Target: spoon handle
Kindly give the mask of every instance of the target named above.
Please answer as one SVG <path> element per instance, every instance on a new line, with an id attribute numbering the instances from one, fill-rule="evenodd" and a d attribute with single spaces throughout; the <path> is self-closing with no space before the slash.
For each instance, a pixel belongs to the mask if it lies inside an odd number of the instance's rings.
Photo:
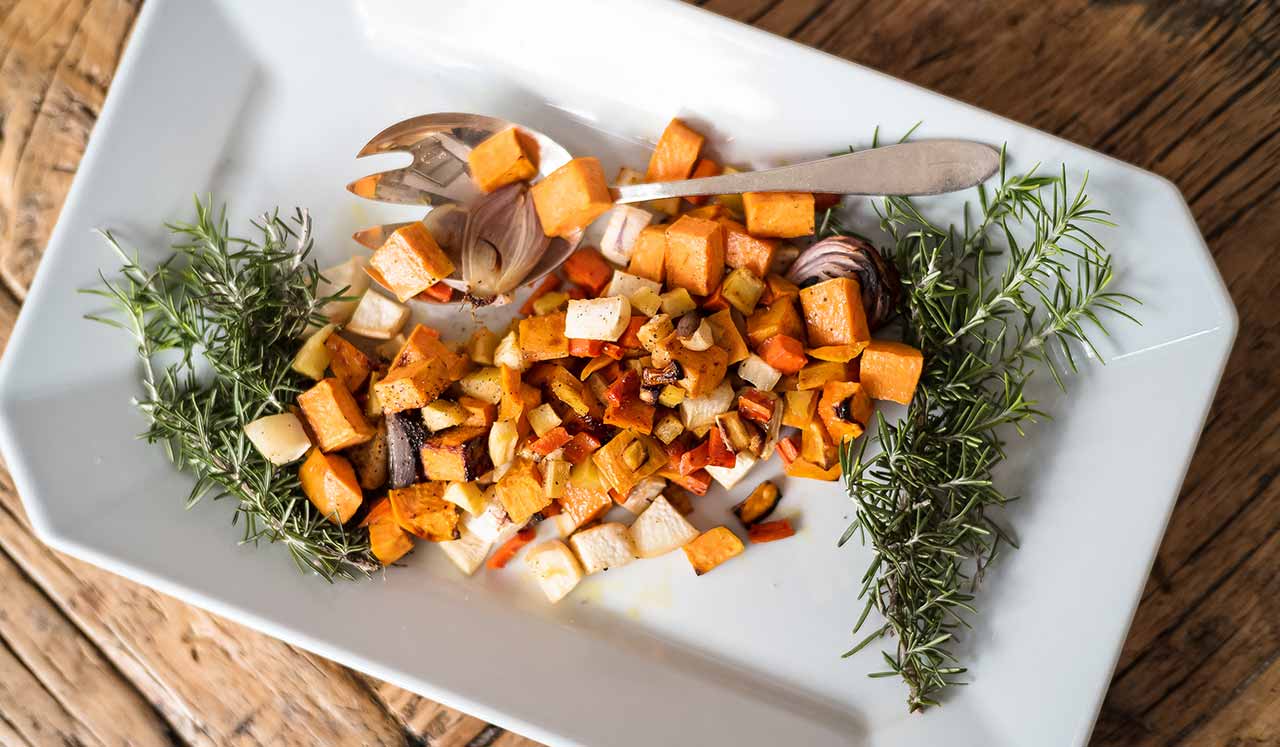
<path id="1" fill-rule="evenodd" d="M 999 169 L 999 151 L 987 145 L 965 140 L 933 140 L 900 144 L 765 170 L 678 181 L 648 183 L 615 187 L 616 202 L 630 203 L 664 198 L 754 192 L 799 192 L 864 195 L 930 195 L 956 191 L 977 185 L 994 174 Z"/>

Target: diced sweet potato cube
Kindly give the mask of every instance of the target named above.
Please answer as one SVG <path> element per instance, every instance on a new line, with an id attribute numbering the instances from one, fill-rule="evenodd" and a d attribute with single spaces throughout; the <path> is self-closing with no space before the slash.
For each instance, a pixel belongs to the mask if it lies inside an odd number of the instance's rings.
<path id="1" fill-rule="evenodd" d="M 465 373 L 465 356 L 452 350 L 442 342 L 438 331 L 421 324 L 417 324 L 390 363 L 391 371 L 425 360 L 436 359 L 444 361 L 449 369 L 451 379 L 461 378 Z"/>
<path id="2" fill-rule="evenodd" d="M 860 345 L 870 341 L 870 335 L 858 281 L 850 276 L 826 280 L 801 290 L 799 296 L 803 308 L 805 325 L 809 344 L 813 346 Z"/>
<path id="3" fill-rule="evenodd" d="M 453 273 L 454 265 L 444 253 L 421 221 L 397 229 L 371 257 L 370 264 L 377 272 L 381 282 L 403 302 L 411 298 Z"/>
<path id="4" fill-rule="evenodd" d="M 755 236 L 765 237 L 792 238 L 814 234 L 815 214 L 813 194 L 807 193 L 767 192 L 751 192 L 743 194 L 743 200 L 748 232 Z"/>
<path id="5" fill-rule="evenodd" d="M 613 201 L 599 161 L 591 156 L 574 159 L 557 169 L 531 188 L 531 195 L 545 235 L 553 237 L 565 236 L 588 225 L 612 206 Z"/>
<path id="6" fill-rule="evenodd" d="M 765 278 L 768 274 L 778 249 L 778 241 L 752 236 L 743 225 L 735 221 L 721 218 L 720 222 L 723 227 L 725 235 L 725 264 L 733 269 L 743 268 L 749 270 L 758 277 Z"/>
<path id="7" fill-rule="evenodd" d="M 386 483 L 389 473 L 389 446 L 386 419 L 379 416 L 374 436 L 371 440 L 346 450 L 345 454 L 355 469 L 361 487 L 367 490 L 374 490 Z"/>
<path id="8" fill-rule="evenodd" d="M 347 459 L 337 454 L 327 454 L 314 448 L 299 470 L 299 478 L 303 492 L 325 518 L 338 525 L 344 524 L 357 512 L 363 499 L 363 494 L 353 467 Z"/>
<path id="9" fill-rule="evenodd" d="M 329 334 L 324 344 L 330 355 L 329 366 L 335 376 L 349 392 L 357 392 L 367 379 L 373 368 L 372 362 L 364 353 L 338 334 Z"/>
<path id="10" fill-rule="evenodd" d="M 713 346 L 703 351 L 690 350 L 674 340 L 670 347 L 671 358 L 680 364 L 684 375 L 679 381 L 680 386 L 684 388 L 690 396 L 697 397 L 712 391 L 724 380 L 728 365 L 728 354 L 723 347 Z"/>
<path id="11" fill-rule="evenodd" d="M 712 328 L 716 345 L 724 349 L 727 354 L 727 363 L 731 365 L 739 362 L 749 357 L 750 352 L 729 309 L 723 309 L 705 318 Z"/>
<path id="12" fill-rule="evenodd" d="M 673 118 L 663 132 L 650 159 L 645 178 L 646 182 L 657 182 L 687 179 L 694 168 L 706 138 L 685 124 L 681 119 Z"/>
<path id="13" fill-rule="evenodd" d="M 614 268 L 595 247 L 583 247 L 574 252 L 563 264 L 562 268 L 570 282 L 580 285 L 586 288 L 593 294 L 599 295 L 608 285 L 613 276 Z"/>
<path id="14" fill-rule="evenodd" d="M 479 427 L 489 427 L 497 418 L 497 412 L 494 405 L 474 397 L 464 395 L 459 397 L 457 403 L 467 411 L 467 418 L 459 425 Z"/>
<path id="15" fill-rule="evenodd" d="M 703 575 L 727 560 L 742 553 L 745 545 L 735 534 L 724 526 L 718 526 L 701 534 L 691 542 L 683 547 L 684 552 L 694 570 L 696 575 Z"/>
<path id="16" fill-rule="evenodd" d="M 684 287 L 691 293 L 704 296 L 712 293 L 720 283 L 724 273 L 725 253 L 723 228 L 718 222 L 684 216 L 668 227 L 666 231 L 666 243 L 665 273 L 668 287 Z"/>
<path id="17" fill-rule="evenodd" d="M 747 318 L 747 337 L 753 347 L 757 348 L 764 344 L 771 337 L 782 335 L 802 341 L 806 339 L 804 322 L 792 298 L 785 297 L 775 301 L 765 308 L 759 308 Z"/>
<path id="18" fill-rule="evenodd" d="M 474 147 L 467 157 L 471 176 L 479 188 L 486 193 L 515 182 L 532 179 L 537 173 L 538 154 L 536 141 L 516 128 L 512 127 L 491 136 Z"/>
<path id="19" fill-rule="evenodd" d="M 531 362 L 568 357 L 568 338 L 564 335 L 566 315 L 563 311 L 552 314 L 521 319 L 518 326 L 518 338 L 520 350 L 523 358 L 526 362 Z"/>
<path id="20" fill-rule="evenodd" d="M 443 498 L 447 484 L 443 482 L 427 482 L 414 484 L 404 488 L 390 490 L 388 496 L 396 522 L 405 531 L 422 539 L 434 542 L 450 541 L 460 538 L 459 518 L 461 514 L 457 505 Z"/>
<path id="21" fill-rule="evenodd" d="M 863 351 L 860 361 L 860 380 L 868 395 L 875 399 L 889 400 L 903 404 L 910 404 L 922 371 L 922 352 L 904 343 L 872 340 Z"/>
<path id="22" fill-rule="evenodd" d="M 366 420 L 362 410 L 349 391 L 335 377 L 322 380 L 298 397 L 298 403 L 322 452 L 336 451 L 366 442 L 374 436 L 375 430 Z"/>
<path id="23" fill-rule="evenodd" d="M 701 158 L 696 163 L 689 176 L 690 179 L 694 179 L 715 176 L 722 174 L 722 168 L 718 163 L 708 158 Z M 710 197 L 708 196 L 692 196 L 684 198 L 693 205 L 704 205 Z M 719 204 L 710 206 L 711 207 L 723 209 Z"/>
<path id="24" fill-rule="evenodd" d="M 551 504 L 553 499 L 546 495 L 536 465 L 529 460 L 518 457 L 496 485 L 496 495 L 512 521 L 517 525 L 524 525 L 537 513 Z"/>
<path id="25" fill-rule="evenodd" d="M 863 434 L 871 418 L 873 406 L 864 387 L 859 382 L 839 381 L 824 383 L 818 407 L 818 414 L 831 438 L 838 444 L 846 439 L 856 439 Z"/>
<path id="26" fill-rule="evenodd" d="M 663 282 L 667 247 L 666 225 L 649 226 L 642 230 L 634 243 L 628 269 L 629 273 L 659 283 Z"/>
<path id="27" fill-rule="evenodd" d="M 412 408 L 421 408 L 435 400 L 451 382 L 446 362 L 437 358 L 429 358 L 393 370 L 375 385 L 375 392 L 386 414 L 398 412 Z"/>
<path id="28" fill-rule="evenodd" d="M 371 508 L 360 526 L 368 528 L 371 550 L 374 555 L 384 566 L 391 565 L 413 549 L 413 538 L 402 529 L 395 519 L 389 498 L 384 498 Z"/>
<path id="29" fill-rule="evenodd" d="M 564 493 L 559 500 L 563 514 L 568 518 L 559 524 L 576 529 L 602 516 L 613 506 L 613 500 L 606 490 L 577 485 L 571 480 L 565 488 Z"/>
<path id="30" fill-rule="evenodd" d="M 468 482 L 476 479 L 492 467 L 488 449 L 488 428 L 476 426 L 457 426 L 440 432 L 427 439 L 419 451 L 424 474 L 428 480 Z"/>

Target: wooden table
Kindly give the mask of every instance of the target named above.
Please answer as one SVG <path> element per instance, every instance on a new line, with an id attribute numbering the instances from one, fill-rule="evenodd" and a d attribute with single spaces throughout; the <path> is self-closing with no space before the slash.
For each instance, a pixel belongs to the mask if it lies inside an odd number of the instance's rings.
<path id="1" fill-rule="evenodd" d="M 1113 680 L 1093 740 L 1098 745 L 1280 744 L 1280 487 L 1272 482 L 1280 465 L 1280 336 L 1276 320 L 1280 278 L 1273 265 L 1280 226 L 1280 7 L 1275 0 L 1236 3 L 1205 0 L 1020 0 L 957 3 L 946 0 L 703 0 L 704 7 L 931 88 L 1148 168 L 1173 180 L 1186 195 L 1240 311 L 1238 342 Z M 0 471 L 0 744 L 344 744 L 517 745 L 528 740 L 303 652 L 44 548 L 31 534 L 8 474 Z M 141 3 L 136 0 L 0 0 L 0 306 L 0 346 L 6 341 Z"/>

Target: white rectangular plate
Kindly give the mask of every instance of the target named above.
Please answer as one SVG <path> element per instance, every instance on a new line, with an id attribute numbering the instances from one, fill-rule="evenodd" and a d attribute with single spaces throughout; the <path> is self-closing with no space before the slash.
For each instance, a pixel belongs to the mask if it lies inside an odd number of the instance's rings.
<path id="1" fill-rule="evenodd" d="M 592 745 L 723 744 L 1084 744 L 1237 327 L 1234 310 L 1182 199 L 1172 184 L 1133 167 L 873 72 L 671 1 L 425 3 L 402 0 L 258 3 L 230 0 L 148 1 L 10 344 L 0 373 L 0 443 L 39 534 L 55 547 L 333 659 L 548 743 Z M 1023 544 L 987 578 L 975 631 L 960 645 L 974 683 L 925 716 L 907 716 L 900 683 L 864 677 L 881 663 L 874 652 L 841 661 L 859 605 L 854 594 L 869 553 L 857 546 L 834 547 L 853 511 L 837 486 L 786 480 L 783 514 L 798 518 L 798 537 L 752 550 L 705 578 L 695 578 L 679 553 L 591 579 L 560 606 L 548 607 L 516 567 L 463 580 L 439 553 L 423 546 L 383 579 L 333 585 L 300 574 L 280 548 L 238 547 L 229 504 L 182 509 L 190 481 L 134 436 L 144 424 L 129 402 L 139 391 L 134 355 L 125 336 L 80 318 L 99 306 L 77 292 L 115 264 L 92 228 L 107 227 L 154 259 L 164 245 L 161 221 L 188 218 L 193 192 L 230 198 L 237 221 L 272 206 L 308 206 L 316 218 L 321 264 L 355 252 L 352 230 L 416 213 L 357 200 L 342 189 L 346 181 L 394 162 L 352 158 L 369 136 L 403 117 L 435 111 L 487 112 L 534 126 L 578 152 L 643 169 L 650 140 L 678 113 L 703 125 L 726 160 L 763 165 L 868 144 L 874 126 L 893 138 L 923 119 L 919 137 L 966 137 L 1009 146 L 1012 169 L 1067 162 L 1074 178 L 1089 170 L 1091 192 L 1122 224 L 1102 236 L 1115 255 L 1122 289 L 1144 298 L 1141 327 L 1118 323 L 1102 348 L 1107 364 L 1088 361 L 1066 397 L 1040 390 L 1056 419 L 1016 445 L 1002 484 L 1027 498 L 1009 516 Z M 701 500 L 694 521 L 704 528 L 726 521 L 731 498 L 721 492 Z M 929 210 L 953 211 L 955 201 L 939 200 Z M 776 459 L 759 477 L 778 474 Z"/>

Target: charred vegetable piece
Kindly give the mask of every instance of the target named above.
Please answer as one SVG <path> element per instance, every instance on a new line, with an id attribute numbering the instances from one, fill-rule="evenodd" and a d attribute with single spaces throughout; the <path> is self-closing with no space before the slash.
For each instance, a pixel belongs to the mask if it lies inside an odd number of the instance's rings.
<path id="1" fill-rule="evenodd" d="M 394 517 L 389 499 L 384 498 L 372 507 L 360 525 L 368 528 L 371 550 L 374 555 L 384 566 L 391 565 L 413 549 L 413 538 L 402 529 Z"/>
<path id="2" fill-rule="evenodd" d="M 428 433 L 419 410 L 407 410 L 386 416 L 388 448 L 389 483 L 392 488 L 401 488 L 426 479 L 420 460 L 420 451 L 427 439 Z"/>
<path id="3" fill-rule="evenodd" d="M 391 490 L 388 495 L 396 522 L 407 532 L 427 541 L 438 542 L 455 540 L 460 537 L 459 521 L 460 517 L 459 506 L 443 498 L 447 485 L 442 482 L 431 481 Z"/>
<path id="4" fill-rule="evenodd" d="M 772 418 L 775 405 L 778 401 L 778 397 L 770 392 L 754 389 L 748 389 L 740 394 L 737 401 L 739 414 L 745 419 L 760 424 L 767 424 Z"/>
<path id="5" fill-rule="evenodd" d="M 742 553 L 745 547 L 740 539 L 724 526 L 719 526 L 703 533 L 683 548 L 685 554 L 696 575 L 703 575 L 724 562 Z"/>
<path id="6" fill-rule="evenodd" d="M 373 490 L 379 488 L 386 483 L 388 476 L 388 450 L 387 427 L 385 419 L 380 419 L 374 436 L 371 440 L 349 449 L 347 454 L 357 473 L 361 487 L 366 490 Z"/>
<path id="7" fill-rule="evenodd" d="M 747 498 L 733 507 L 732 511 L 744 526 L 748 527 L 768 517 L 776 507 L 781 497 L 780 491 L 772 482 L 766 481 L 758 485 Z"/>
<path id="8" fill-rule="evenodd" d="M 489 429 L 470 426 L 456 426 L 429 437 L 420 449 L 420 455 L 423 471 L 428 480 L 445 481 L 473 481 L 492 467 L 488 451 Z"/>
<path id="9" fill-rule="evenodd" d="M 865 388 L 858 382 L 827 382 L 823 387 L 818 406 L 818 414 L 832 439 L 838 444 L 846 439 L 856 439 L 863 434 L 872 414 L 872 404 Z"/>

